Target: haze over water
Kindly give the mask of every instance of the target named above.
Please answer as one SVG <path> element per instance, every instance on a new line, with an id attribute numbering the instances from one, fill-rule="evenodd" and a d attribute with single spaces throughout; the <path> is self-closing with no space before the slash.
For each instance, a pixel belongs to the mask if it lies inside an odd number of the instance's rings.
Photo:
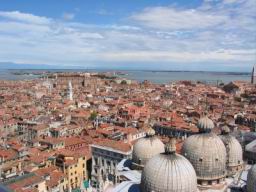
<path id="1" fill-rule="evenodd" d="M 213 83 L 219 81 L 225 83 L 238 80 L 246 81 L 250 81 L 250 73 L 244 73 L 222 72 L 213 72 L 179 71 L 153 71 L 131 70 L 121 70 L 120 72 L 124 75 L 119 75 L 119 77 L 134 80 L 141 82 L 145 80 L 148 80 L 154 83 L 165 83 L 183 80 L 200 81 L 212 82 Z M 16 80 L 33 79 L 39 77 L 38 75 L 29 74 L 21 75 L 16 75 L 12 73 L 17 72 L 26 72 L 30 73 L 37 72 L 44 72 L 42 71 L 49 72 L 80 72 L 78 71 L 84 72 L 88 71 L 89 72 L 107 72 L 110 70 L 93 70 L 71 69 L 65 69 L 61 70 L 59 69 L 53 70 L 55 69 L 33 70 L 12 70 L 0 69 L 0 80 Z"/>

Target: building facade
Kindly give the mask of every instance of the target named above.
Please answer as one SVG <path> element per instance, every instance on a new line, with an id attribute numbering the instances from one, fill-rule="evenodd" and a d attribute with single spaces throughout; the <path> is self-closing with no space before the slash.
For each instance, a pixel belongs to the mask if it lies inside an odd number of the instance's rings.
<path id="1" fill-rule="evenodd" d="M 87 181 L 88 177 L 87 170 L 87 160 L 85 155 L 81 154 L 74 155 L 72 154 L 68 154 L 62 153 L 64 154 L 59 154 L 56 159 L 56 166 L 60 167 L 63 172 L 67 177 L 67 186 L 64 187 L 70 190 L 73 190 L 78 189 L 81 185 L 82 182 Z"/>
<path id="2" fill-rule="evenodd" d="M 132 149 L 128 143 L 124 143 L 120 141 L 116 141 L 104 140 L 105 141 L 101 141 L 96 144 L 92 144 L 91 146 L 92 158 L 92 171 L 91 176 L 92 186 L 96 188 L 101 189 L 106 181 L 108 181 L 114 184 L 119 183 L 119 179 L 116 173 L 116 167 L 121 160 L 124 159 L 130 159 L 132 155 Z"/>

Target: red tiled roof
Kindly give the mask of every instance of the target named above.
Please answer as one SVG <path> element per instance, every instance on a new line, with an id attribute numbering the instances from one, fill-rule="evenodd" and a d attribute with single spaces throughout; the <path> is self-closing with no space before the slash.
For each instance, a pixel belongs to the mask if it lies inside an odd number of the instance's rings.
<path id="1" fill-rule="evenodd" d="M 124 152 L 127 152 L 131 150 L 131 145 L 127 143 L 125 143 L 122 141 L 118 141 L 107 139 L 96 139 L 94 143 L 92 144 L 96 145 L 100 145 L 99 146 L 111 148 L 117 150 Z"/>
<path id="2" fill-rule="evenodd" d="M 22 188 L 25 187 L 35 184 L 42 182 L 43 182 L 43 180 L 40 176 L 34 175 L 30 177 L 27 177 L 24 179 L 17 181 L 16 182 L 9 185 L 8 184 L 8 188 L 9 188 L 13 190 L 17 190 Z"/>

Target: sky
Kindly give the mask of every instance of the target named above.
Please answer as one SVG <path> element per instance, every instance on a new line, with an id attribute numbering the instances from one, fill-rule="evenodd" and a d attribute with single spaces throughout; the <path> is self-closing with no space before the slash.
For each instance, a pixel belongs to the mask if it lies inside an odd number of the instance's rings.
<path id="1" fill-rule="evenodd" d="M 31 66 L 46 64 L 50 66 L 73 67 L 79 67 L 91 69 L 138 69 L 161 70 L 194 70 L 217 71 L 251 71 L 252 67 L 256 62 L 256 0 L 132 0 L 34 0 L 0 0 L 0 65 L 4 63 L 31 64 Z"/>

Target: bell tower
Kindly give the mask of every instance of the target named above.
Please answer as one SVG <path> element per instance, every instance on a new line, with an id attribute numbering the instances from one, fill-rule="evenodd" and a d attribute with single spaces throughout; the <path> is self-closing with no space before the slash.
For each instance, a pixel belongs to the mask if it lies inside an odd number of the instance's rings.
<path id="1" fill-rule="evenodd" d="M 68 99 L 71 101 L 73 101 L 73 90 L 71 81 L 69 81 L 68 86 Z"/>
<path id="2" fill-rule="evenodd" d="M 251 82 L 252 84 L 256 84 L 256 66 L 255 64 L 252 70 L 251 78 Z"/>

